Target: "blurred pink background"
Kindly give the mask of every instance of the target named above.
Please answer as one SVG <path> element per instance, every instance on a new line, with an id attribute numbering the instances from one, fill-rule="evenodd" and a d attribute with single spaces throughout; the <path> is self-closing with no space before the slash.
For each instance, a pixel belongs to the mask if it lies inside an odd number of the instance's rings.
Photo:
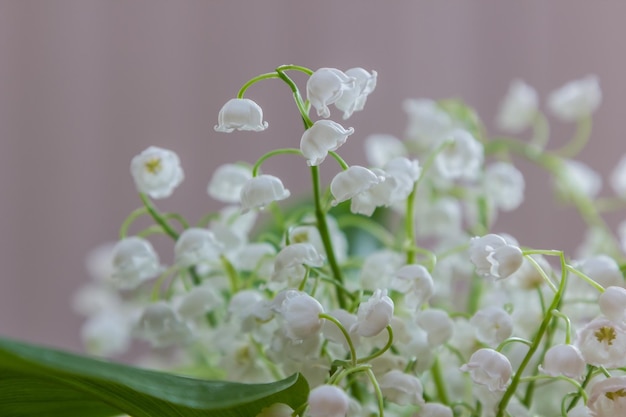
<path id="1" fill-rule="evenodd" d="M 357 129 L 341 152 L 351 164 L 365 161 L 361 140 L 371 133 L 402 135 L 406 120 L 400 105 L 405 98 L 458 96 L 475 106 L 491 128 L 498 105 L 512 78 L 520 77 L 537 88 L 542 97 L 567 81 L 592 73 L 598 74 L 604 94 L 603 104 L 595 117 L 592 142 L 580 159 L 602 172 L 609 172 L 625 151 L 623 133 L 626 62 L 624 52 L 626 2 L 553 0 L 411 1 L 318 0 L 314 2 L 286 1 L 88 1 L 82 0 L 28 1 L 0 1 L 0 305 L 0 335 L 78 350 L 81 319 L 70 310 L 71 294 L 87 279 L 83 259 L 90 248 L 116 237 L 120 223 L 139 203 L 128 169 L 131 157 L 152 144 L 172 149 L 180 155 L 187 178 L 171 199 L 157 202 L 160 207 L 177 210 L 193 219 L 217 205 L 205 194 L 208 181 L 217 164 L 242 160 L 252 162 L 263 153 L 277 147 L 298 146 L 302 128 L 288 88 L 273 80 L 254 86 L 247 94 L 262 106 L 271 128 L 262 133 L 219 134 L 213 131 L 219 109 L 249 78 L 284 64 L 345 69 L 358 66 L 379 71 L 378 86 L 363 112 L 355 114 L 346 125 Z M 528 200 L 515 215 L 502 216 L 497 229 L 511 232 L 525 245 L 573 250 L 581 238 L 581 224 L 573 210 L 552 205 L 545 174 L 526 164 Z M 306 183 L 306 166 L 300 159 L 285 157 L 268 164 L 265 170 L 282 177 L 294 194 Z M 554 123 L 554 142 L 564 141 L 572 132 L 572 127 Z M 624 213 L 614 215 L 612 221 L 622 220 Z"/>

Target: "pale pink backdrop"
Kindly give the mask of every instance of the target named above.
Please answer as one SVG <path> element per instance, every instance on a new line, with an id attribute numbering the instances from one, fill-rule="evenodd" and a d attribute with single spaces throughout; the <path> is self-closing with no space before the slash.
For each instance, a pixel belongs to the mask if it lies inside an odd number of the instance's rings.
<path id="1" fill-rule="evenodd" d="M 213 131 L 220 105 L 235 95 L 242 81 L 282 64 L 293 63 L 315 68 L 329 66 L 345 69 L 356 66 L 379 71 L 379 83 L 365 110 L 348 121 L 356 130 L 343 152 L 350 163 L 363 162 L 362 139 L 370 133 L 402 134 L 406 120 L 400 105 L 405 97 L 462 97 L 480 110 L 491 127 L 497 105 L 513 77 L 521 77 L 545 94 L 567 81 L 593 72 L 600 76 L 605 101 L 595 119 L 593 143 L 582 155 L 582 160 L 607 173 L 625 150 L 624 141 L 626 1 L 526 0 L 442 1 L 430 0 L 394 1 L 339 0 L 295 1 L 179 0 L 175 1 L 5 0 L 0 3 L 0 335 L 78 350 L 80 320 L 70 309 L 71 294 L 87 279 L 82 259 L 89 249 L 103 241 L 115 239 L 120 222 L 139 204 L 127 169 L 132 156 L 153 144 L 177 151 L 188 177 L 172 199 L 159 203 L 163 208 L 179 210 L 192 219 L 215 206 L 204 192 L 213 169 L 221 162 L 252 161 L 263 152 L 281 146 L 297 146 L 302 130 L 287 87 L 273 80 L 252 88 L 248 95 L 262 105 L 271 128 L 262 133 L 218 134 Z M 546 203 L 546 176 L 540 172 L 529 173 L 529 200 L 516 215 L 503 217 L 498 229 L 512 232 L 523 244 L 573 250 L 580 239 L 580 223 L 572 212 Z M 306 182 L 306 168 L 300 159 L 285 157 L 265 169 L 284 178 L 295 195 Z M 556 124 L 555 140 L 564 141 L 572 127 Z M 626 217 L 615 214 L 613 221 Z"/>

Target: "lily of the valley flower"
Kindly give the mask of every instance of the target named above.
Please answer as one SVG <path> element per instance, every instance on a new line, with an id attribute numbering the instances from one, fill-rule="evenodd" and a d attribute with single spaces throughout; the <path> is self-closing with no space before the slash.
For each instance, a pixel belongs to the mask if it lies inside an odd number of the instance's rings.
<path id="1" fill-rule="evenodd" d="M 157 254 L 150 242 L 142 238 L 133 236 L 120 240 L 115 246 L 113 250 L 113 263 L 114 271 L 112 276 L 114 284 L 121 289 L 131 289 L 135 288 L 145 281 L 149 279 L 153 278 L 161 272 L 161 268 Z"/>
<path id="2" fill-rule="evenodd" d="M 416 317 L 416 322 L 427 334 L 427 339 L 429 347 L 436 347 L 441 345 L 448 341 L 453 335 L 453 331 L 454 325 L 452 320 L 446 311 L 439 309 L 430 308 L 419 312 Z"/>
<path id="3" fill-rule="evenodd" d="M 308 166 L 316 166 L 322 163 L 329 151 L 333 151 L 339 148 L 346 141 L 348 136 L 355 132 L 351 127 L 347 129 L 335 122 L 328 120 L 319 120 L 314 123 L 312 127 L 306 130 L 302 136 L 300 144 L 300 148 L 303 155 L 307 160 Z"/>
<path id="4" fill-rule="evenodd" d="M 598 301 L 601 311 L 606 317 L 615 322 L 624 322 L 626 318 L 626 288 L 615 286 L 610 286 L 599 296 Z"/>
<path id="5" fill-rule="evenodd" d="M 246 181 L 252 178 L 252 173 L 250 168 L 239 164 L 224 164 L 216 169 L 207 188 L 208 194 L 213 198 L 221 202 L 228 203 L 239 203 L 241 191 Z"/>
<path id="6" fill-rule="evenodd" d="M 307 97 L 312 106 L 317 110 L 318 116 L 326 118 L 330 117 L 330 111 L 327 106 L 337 102 L 341 98 L 345 91 L 354 88 L 356 84 L 356 79 L 335 68 L 321 68 L 316 71 L 308 79 L 306 88 L 307 92 Z"/>
<path id="7" fill-rule="evenodd" d="M 374 134 L 365 138 L 364 144 L 366 157 L 369 164 L 374 167 L 381 168 L 391 160 L 397 157 L 407 156 L 407 152 L 406 148 L 401 140 L 394 136 L 385 134 Z"/>
<path id="8" fill-rule="evenodd" d="M 199 228 L 188 228 L 181 234 L 176 243 L 175 248 L 175 259 L 177 264 L 181 267 L 188 267 L 196 265 L 200 263 L 204 263 L 217 260 L 222 249 L 222 245 L 216 240 L 214 235 L 210 230 Z"/>
<path id="9" fill-rule="evenodd" d="M 497 121 L 498 126 L 503 130 L 515 133 L 522 131 L 530 125 L 536 115 L 538 107 L 538 96 L 536 90 L 521 80 L 514 80 L 510 86 L 507 94 L 502 103 L 498 114 Z"/>
<path id="10" fill-rule="evenodd" d="M 140 193 L 144 193 L 155 199 L 159 199 L 169 197 L 177 186 L 183 181 L 184 175 L 179 158 L 173 151 L 157 147 L 151 146 L 132 159 L 131 164 L 131 173 L 137 189 Z"/>
<path id="11" fill-rule="evenodd" d="M 324 259 L 311 243 L 304 242 L 302 243 L 295 243 L 287 246 L 280 251 L 276 256 L 274 263 L 274 271 L 272 275 L 272 280 L 282 282 L 292 283 L 295 280 L 302 280 L 305 273 L 304 265 L 312 267 L 322 267 Z"/>
<path id="12" fill-rule="evenodd" d="M 345 417 L 348 412 L 349 406 L 349 397 L 342 389 L 334 385 L 321 385 L 310 391 L 308 398 L 308 403 L 309 407 L 307 413 L 311 417 Z"/>
<path id="13" fill-rule="evenodd" d="M 352 198 L 356 195 L 369 189 L 380 182 L 385 178 L 376 174 L 372 171 L 366 168 L 359 166 L 352 166 L 347 169 L 337 174 L 333 179 L 330 186 L 331 192 L 334 197 L 332 204 L 335 205 Z"/>
<path id="14" fill-rule="evenodd" d="M 547 103 L 548 107 L 557 117 L 566 122 L 571 122 L 590 115 L 596 110 L 600 103 L 602 98 L 602 93 L 600 89 L 598 77 L 591 75 L 582 79 L 571 81 L 549 95 Z"/>
<path id="15" fill-rule="evenodd" d="M 442 178 L 450 180 L 472 180 L 476 179 L 482 166 L 484 157 L 482 144 L 475 139 L 467 130 L 457 129 L 450 133 L 448 139 L 451 143 L 435 157 L 435 167 Z"/>
<path id="16" fill-rule="evenodd" d="M 518 270 L 522 264 L 523 260 L 523 256 L 519 247 L 508 244 L 505 239 L 498 235 L 493 234 L 489 234 L 482 237 L 475 237 L 470 240 L 470 245 L 469 252 L 471 261 L 476 267 L 476 272 L 480 275 L 497 279 L 503 279 L 508 277 Z"/>
<path id="17" fill-rule="evenodd" d="M 393 317 L 394 308 L 394 304 L 390 297 L 387 296 L 387 290 L 377 289 L 371 297 L 366 301 L 360 304 L 357 313 L 357 320 L 351 330 L 364 337 L 370 337 L 378 335 L 381 332 L 390 324 Z"/>
<path id="18" fill-rule="evenodd" d="M 403 104 L 403 108 L 409 117 L 408 126 L 405 134 L 410 144 L 415 146 L 419 150 L 428 150 L 439 144 L 452 130 L 454 126 L 451 117 L 432 100 L 426 99 L 408 99 Z"/>
<path id="19" fill-rule="evenodd" d="M 588 364 L 596 366 L 603 366 L 607 368 L 617 368 L 626 366 L 626 355 L 623 354 L 626 350 L 626 324 L 613 322 L 604 317 L 598 317 L 585 325 L 578 333 L 575 345 L 578 347 L 583 357 Z"/>
<path id="20" fill-rule="evenodd" d="M 461 371 L 470 373 L 471 379 L 477 384 L 486 386 L 491 392 L 498 391 L 505 391 L 512 374 L 512 367 L 510 362 L 506 356 L 492 349 L 483 348 L 478 350 L 472 354 L 468 363 L 460 367 Z"/>
<path id="21" fill-rule="evenodd" d="M 287 337 L 295 341 L 299 341 L 313 336 L 319 333 L 322 327 L 323 322 L 319 316 L 324 310 L 321 304 L 314 298 L 303 292 L 292 290 L 288 290 L 284 295 L 284 299 L 279 308 L 279 313 L 285 318 L 285 325 L 284 329 Z"/>
<path id="22" fill-rule="evenodd" d="M 364 69 L 359 67 L 360 68 L 352 68 L 346 71 L 345 74 L 356 79 L 354 87 L 345 90 L 339 100 L 335 101 L 335 106 L 340 110 L 344 112 L 343 117 L 344 120 L 349 118 L 355 111 L 360 111 L 364 108 L 368 95 L 372 93 L 376 86 L 377 80 L 377 72 L 372 70 L 371 74 Z"/>
<path id="23" fill-rule="evenodd" d="M 164 347 L 176 344 L 183 344 L 190 341 L 193 336 L 190 328 L 174 311 L 164 300 L 159 302 L 148 305 L 144 310 L 138 322 L 136 332 L 139 337 L 150 342 L 153 347 Z"/>
<path id="24" fill-rule="evenodd" d="M 216 131 L 229 133 L 235 130 L 248 131 L 260 131 L 264 130 L 268 127 L 268 123 L 263 121 L 263 113 L 261 107 L 252 100 L 244 98 L 234 98 L 225 103 L 218 115 L 218 125 L 214 126 Z"/>
<path id="25" fill-rule="evenodd" d="M 626 376 L 619 376 L 605 379 L 594 384 L 591 391 L 587 405 L 593 417 L 613 417 L 626 415 Z"/>
<path id="26" fill-rule="evenodd" d="M 390 284 L 391 288 L 403 294 L 405 303 L 410 308 L 419 309 L 423 303 L 428 301 L 434 292 L 434 283 L 430 274 L 426 268 L 420 265 L 414 264 L 402 266 L 395 274 Z"/>
<path id="27" fill-rule="evenodd" d="M 399 405 L 424 405 L 423 392 L 423 388 L 421 382 L 417 377 L 410 375 L 398 370 L 391 370 L 382 376 L 379 384 L 384 397 L 388 400 Z"/>
<path id="28" fill-rule="evenodd" d="M 496 207 L 504 211 L 512 211 L 519 207 L 524 198 L 525 181 L 523 175 L 515 166 L 510 163 L 504 162 L 497 162 L 488 166 L 485 171 L 484 184 L 485 193 Z"/>
<path id="29" fill-rule="evenodd" d="M 554 345 L 547 351 L 542 365 L 539 367 L 541 371 L 549 375 L 557 377 L 562 375 L 577 380 L 581 380 L 586 372 L 586 363 L 579 349 L 573 345 L 568 344 Z"/>
<path id="30" fill-rule="evenodd" d="M 469 322 L 476 328 L 476 336 L 478 340 L 489 345 L 496 345 L 502 342 L 512 335 L 513 331 L 513 321 L 510 315 L 504 310 L 498 307 L 492 306 L 488 306 L 476 312 Z"/>
<path id="31" fill-rule="evenodd" d="M 266 205 L 274 201 L 279 201 L 288 198 L 290 194 L 289 190 L 285 189 L 281 180 L 277 177 L 269 175 L 260 175 L 247 181 L 242 187 L 240 197 L 242 213 L 246 213 L 250 210 L 256 208 L 262 208 Z"/>
<path id="32" fill-rule="evenodd" d="M 431 403 L 429 402 L 420 407 L 420 410 L 412 417 L 453 417 L 453 412 L 451 408 L 443 404 L 437 403 Z"/>

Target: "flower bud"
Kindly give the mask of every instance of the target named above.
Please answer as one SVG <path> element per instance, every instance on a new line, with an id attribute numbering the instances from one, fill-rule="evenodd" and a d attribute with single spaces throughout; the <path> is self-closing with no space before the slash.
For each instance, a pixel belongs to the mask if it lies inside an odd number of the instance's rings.
<path id="1" fill-rule="evenodd" d="M 579 349 L 573 345 L 567 344 L 559 344 L 551 347 L 546 353 L 543 363 L 539 368 L 542 372 L 551 376 L 557 377 L 562 375 L 577 380 L 581 380 L 586 372 L 586 363 Z"/>
<path id="2" fill-rule="evenodd" d="M 274 263 L 274 271 L 272 275 L 272 280 L 281 282 L 285 281 L 289 283 L 293 280 L 299 280 L 303 279 L 305 272 L 303 265 L 314 267 L 320 267 L 323 265 L 324 257 L 320 255 L 311 243 L 295 243 L 285 247 L 276 255 Z"/>
<path id="3" fill-rule="evenodd" d="M 330 117 L 330 111 L 327 106 L 334 103 L 340 99 L 345 91 L 354 87 L 356 83 L 356 79 L 347 75 L 338 69 L 332 68 L 321 68 L 311 75 L 307 82 L 307 97 L 312 106 L 317 110 L 317 115 L 326 118 Z"/>
<path id="4" fill-rule="evenodd" d="M 498 208 L 503 211 L 512 211 L 519 207 L 524 198 L 524 193 L 525 183 L 523 175 L 515 166 L 510 163 L 504 162 L 497 162 L 488 166 L 485 171 L 484 182 L 484 189 L 486 194 L 490 200 Z"/>
<path id="5" fill-rule="evenodd" d="M 453 334 L 453 323 L 447 312 L 443 310 L 429 308 L 418 312 L 416 319 L 417 324 L 427 333 L 427 338 L 429 346 L 432 347 L 440 346 L 449 340 Z"/>
<path id="6" fill-rule="evenodd" d="M 241 191 L 245 183 L 252 178 L 251 168 L 238 164 L 224 164 L 216 169 L 207 188 L 208 194 L 213 198 L 221 202 L 228 203 L 239 203 Z"/>
<path id="7" fill-rule="evenodd" d="M 480 310 L 474 314 L 470 321 L 476 330 L 476 336 L 478 340 L 489 345 L 497 345 L 512 335 L 513 329 L 513 322 L 511 317 L 507 312 L 502 309 L 497 307 L 490 306 Z"/>
<path id="8" fill-rule="evenodd" d="M 383 396 L 388 400 L 399 405 L 424 405 L 423 392 L 423 388 L 420 380 L 416 377 L 402 372 L 398 370 L 392 370 L 383 375 L 379 383 Z"/>
<path id="9" fill-rule="evenodd" d="M 303 292 L 292 290 L 288 290 L 285 294 L 279 309 L 280 314 L 285 318 L 285 330 L 287 337 L 295 341 L 299 341 L 318 334 L 321 329 L 323 322 L 319 316 L 324 310 L 321 304 L 314 298 Z"/>
<path id="10" fill-rule="evenodd" d="M 383 180 L 384 179 L 368 169 L 360 166 L 351 166 L 346 170 L 342 171 L 335 176 L 331 182 L 330 188 L 331 192 L 334 197 L 332 204 L 335 205 L 352 198 L 356 195 L 369 189 Z"/>
<path id="11" fill-rule="evenodd" d="M 300 145 L 300 149 L 303 155 L 307 160 L 308 166 L 316 166 L 321 164 L 326 157 L 329 151 L 333 151 L 337 149 L 346 142 L 348 136 L 354 133 L 354 129 L 350 128 L 346 129 L 338 123 L 328 120 L 318 120 L 308 129 L 302 134 Z"/>
<path id="12" fill-rule="evenodd" d="M 626 290 L 622 287 L 610 286 L 600 295 L 598 301 L 602 313 L 611 320 L 617 322 L 623 322 L 626 317 Z"/>
<path id="13" fill-rule="evenodd" d="M 137 325 L 137 333 L 139 337 L 150 342 L 153 347 L 164 347 L 187 342 L 191 340 L 192 334 L 190 329 L 187 324 L 183 322 L 166 302 L 161 301 L 147 306 L 144 310 Z"/>
<path id="14" fill-rule="evenodd" d="M 200 263 L 205 263 L 211 261 L 217 260 L 222 249 L 221 245 L 215 238 L 214 234 L 209 230 L 201 228 L 188 228 L 181 234 L 176 242 L 174 250 L 176 264 L 183 268 L 191 267 Z"/>
<path id="15" fill-rule="evenodd" d="M 426 268 L 420 265 L 414 264 L 402 266 L 395 274 L 390 284 L 391 288 L 403 294 L 406 305 L 411 308 L 419 309 L 423 303 L 428 301 L 434 292 L 434 283 L 432 277 Z"/>
<path id="16" fill-rule="evenodd" d="M 538 96 L 536 90 L 521 80 L 514 80 L 510 86 L 507 95 L 501 105 L 497 118 L 497 125 L 503 130 L 514 133 L 519 133 L 531 124 L 537 113 L 538 105 Z"/>
<path id="17" fill-rule="evenodd" d="M 310 417 L 345 417 L 349 408 L 349 396 L 340 388 L 333 385 L 321 385 L 310 391 L 308 398 L 308 403 L 309 407 L 307 412 Z"/>
<path id="18" fill-rule="evenodd" d="M 394 308 L 394 304 L 390 297 L 387 296 L 387 290 L 377 289 L 371 297 L 366 301 L 360 304 L 357 313 L 357 321 L 349 331 L 355 330 L 360 336 L 369 337 L 376 336 L 389 325 L 393 316 Z"/>
<path id="19" fill-rule="evenodd" d="M 135 288 L 145 281 L 154 277 L 160 273 L 161 269 L 158 256 L 150 242 L 142 238 L 133 236 L 120 240 L 115 246 L 113 250 L 113 263 L 114 271 L 112 277 L 115 285 L 121 289 L 131 289 Z"/>
<path id="20" fill-rule="evenodd" d="M 460 367 L 461 371 L 470 373 L 471 379 L 477 384 L 486 386 L 491 392 L 498 391 L 505 391 L 512 374 L 512 367 L 510 362 L 506 356 L 492 349 L 482 348 L 473 353 L 468 363 Z"/>
<path id="21" fill-rule="evenodd" d="M 285 189 L 280 179 L 274 176 L 268 175 L 260 175 L 247 181 L 242 188 L 240 198 L 243 214 L 254 208 L 262 208 L 266 205 L 274 201 L 279 201 L 288 198 L 290 194 L 289 190 Z"/>
<path id="22" fill-rule="evenodd" d="M 133 158 L 131 162 L 131 171 L 137 190 L 141 193 L 148 194 L 151 198 L 158 199 L 169 197 L 184 178 L 184 174 L 178 156 L 172 151 L 152 146 Z"/>
<path id="23" fill-rule="evenodd" d="M 560 119 L 566 122 L 570 122 L 575 121 L 590 115 L 596 110 L 600 103 L 602 98 L 602 93 L 600 89 L 598 80 L 596 76 L 591 75 L 582 79 L 569 82 L 549 95 L 547 104 L 552 113 Z"/>
<path id="24" fill-rule="evenodd" d="M 473 180 L 477 178 L 483 163 L 483 146 L 467 131 L 460 129 L 456 129 L 450 133 L 449 139 L 451 143 L 435 157 L 435 166 L 438 172 L 443 178 L 451 180 Z"/>
<path id="25" fill-rule="evenodd" d="M 518 270 L 523 261 L 523 256 L 521 250 L 516 246 L 509 245 L 503 237 L 493 234 L 489 234 L 482 237 L 475 237 L 470 240 L 470 245 L 469 252 L 471 261 L 476 267 L 476 272 L 480 275 L 497 279 L 501 279 L 506 278 Z"/>
<path id="26" fill-rule="evenodd" d="M 367 137 L 366 136 L 364 143 L 366 158 L 370 166 L 381 168 L 385 166 L 389 161 L 397 157 L 402 157 L 407 155 L 407 151 L 402 141 L 395 136 L 384 134 L 373 134 Z"/>
<path id="27" fill-rule="evenodd" d="M 213 128 L 219 132 L 231 132 L 235 130 L 248 131 L 260 131 L 264 130 L 268 127 L 268 123 L 263 121 L 263 113 L 261 107 L 252 100 L 243 98 L 234 98 L 225 103 L 218 115 L 218 124 Z"/>

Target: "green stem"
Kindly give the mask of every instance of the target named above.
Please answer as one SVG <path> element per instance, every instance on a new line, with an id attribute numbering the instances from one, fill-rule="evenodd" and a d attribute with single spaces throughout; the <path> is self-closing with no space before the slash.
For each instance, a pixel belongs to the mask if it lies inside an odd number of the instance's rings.
<path id="1" fill-rule="evenodd" d="M 506 345 L 516 342 L 524 344 L 530 347 L 532 344 L 531 342 L 525 339 L 518 337 L 510 337 L 502 342 L 497 346 L 495 350 L 500 353 Z"/>
<path id="2" fill-rule="evenodd" d="M 393 331 L 390 325 L 386 325 L 386 329 L 388 333 L 388 340 L 386 344 L 383 348 L 378 350 L 372 354 L 366 357 L 358 359 L 356 363 L 366 363 L 380 356 L 392 347 L 394 338 Z"/>
<path id="3" fill-rule="evenodd" d="M 350 360 L 353 367 L 357 365 L 357 357 L 355 348 L 352 340 L 347 330 L 339 320 L 332 316 L 328 314 L 323 313 L 319 315 L 319 318 L 328 320 L 336 325 L 339 329 L 345 338 L 349 348 L 350 354 Z"/>
<path id="4" fill-rule="evenodd" d="M 548 121 L 546 117 L 543 113 L 538 111 L 535 116 L 533 122 L 533 136 L 530 145 L 535 147 L 536 149 L 541 150 L 545 149 L 549 139 L 550 134 L 550 130 Z"/>
<path id="5" fill-rule="evenodd" d="M 288 154 L 292 154 L 303 155 L 299 149 L 291 148 L 283 148 L 281 149 L 277 149 L 269 152 L 260 157 L 254 165 L 252 169 L 252 176 L 255 177 L 258 175 L 261 165 L 268 159 L 274 156 L 279 155 Z"/>
<path id="6" fill-rule="evenodd" d="M 532 256 L 528 255 L 524 252 L 524 256 L 527 261 L 531 263 L 531 264 L 537 271 L 541 276 L 543 279 L 552 290 L 555 294 L 558 290 L 557 288 L 538 263 Z"/>
<path id="7" fill-rule="evenodd" d="M 384 406 L 383 395 L 377 380 L 372 370 L 369 367 L 365 372 L 369 378 L 372 385 L 376 394 L 377 401 L 379 413 L 379 417 L 384 417 Z"/>
<path id="8" fill-rule="evenodd" d="M 277 68 L 276 71 L 281 71 L 279 72 L 290 70 L 294 70 L 302 72 L 310 76 L 315 72 L 307 67 L 290 64 L 286 65 L 282 65 Z"/>
<path id="9" fill-rule="evenodd" d="M 593 377 L 594 375 L 595 367 L 593 366 L 588 366 L 588 371 L 582 383 L 581 384 L 581 388 L 584 390 L 587 386 Z M 567 412 L 574 408 L 579 400 L 582 396 L 580 392 L 580 390 L 578 393 L 572 400 L 567 408 Z"/>
<path id="10" fill-rule="evenodd" d="M 349 166 L 345 161 L 344 159 L 340 157 L 337 153 L 333 151 L 329 151 L 328 154 L 333 157 L 344 171 L 348 169 L 350 167 Z"/>
<path id="11" fill-rule="evenodd" d="M 451 404 L 450 402 L 443 377 L 441 366 L 439 359 L 439 357 L 435 357 L 434 363 L 431 368 L 431 372 L 436 391 L 440 402 L 445 405 Z"/>
<path id="12" fill-rule="evenodd" d="M 270 72 L 272 73 L 267 73 L 259 75 L 253 78 L 244 84 L 239 91 L 237 95 L 239 99 L 243 98 L 245 93 L 248 88 L 257 82 L 262 81 L 260 80 L 275 78 L 279 78 L 279 75 L 275 72 Z"/>
<path id="13" fill-rule="evenodd" d="M 167 220 L 156 208 L 151 201 L 147 195 L 143 193 L 138 193 L 147 211 L 152 217 L 155 222 L 160 225 L 163 229 L 172 239 L 177 240 L 180 234 L 171 226 Z"/>
<path id="14" fill-rule="evenodd" d="M 119 235 L 120 239 L 126 238 L 128 234 L 128 229 L 135 220 L 143 215 L 149 213 L 144 205 L 142 207 L 135 209 L 124 221 L 121 226 L 119 231 Z"/>
<path id="15" fill-rule="evenodd" d="M 557 310 L 553 310 L 552 312 L 553 316 L 557 317 L 561 319 L 565 322 L 566 327 L 565 334 L 565 344 L 570 344 L 571 342 L 571 322 L 568 316 Z"/>
<path id="16" fill-rule="evenodd" d="M 566 266 L 568 270 L 582 279 L 601 293 L 604 293 L 605 290 L 603 286 L 598 283 L 590 277 L 583 273 L 577 269 L 569 265 Z"/>
<path id="17" fill-rule="evenodd" d="M 576 131 L 572 139 L 567 144 L 560 148 L 553 151 L 555 154 L 565 158 L 572 158 L 579 154 L 580 152 L 585 146 L 589 140 L 592 128 L 592 120 L 589 115 L 578 120 Z"/>

